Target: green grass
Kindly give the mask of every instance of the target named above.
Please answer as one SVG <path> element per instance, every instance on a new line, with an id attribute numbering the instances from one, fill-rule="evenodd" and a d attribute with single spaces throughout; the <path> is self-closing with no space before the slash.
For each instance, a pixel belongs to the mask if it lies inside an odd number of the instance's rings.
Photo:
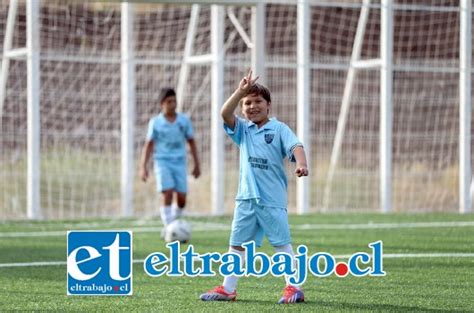
<path id="1" fill-rule="evenodd" d="M 474 258 L 452 257 L 426 258 L 384 258 L 385 277 L 343 278 L 332 277 L 320 278 L 309 276 L 304 286 L 306 303 L 286 307 L 276 304 L 284 284 L 283 279 L 269 276 L 262 278 L 243 278 L 239 281 L 238 301 L 231 303 L 206 303 L 198 300 L 199 294 L 222 282 L 222 277 L 174 278 L 167 277 L 151 278 L 145 274 L 141 263 L 135 263 L 133 281 L 134 295 L 129 297 L 88 297 L 66 296 L 66 265 L 36 267 L 0 268 L 0 311 L 17 310 L 95 311 L 195 311 L 199 312 L 284 311 L 398 311 L 474 311 Z M 366 244 L 381 239 L 384 244 L 384 253 L 474 253 L 474 226 L 343 229 L 327 229 L 301 230 L 296 226 L 305 224 L 348 224 L 406 223 L 421 222 L 474 221 L 474 215 L 440 214 L 386 215 L 368 214 L 290 216 L 294 245 L 306 244 L 311 254 L 324 251 L 337 255 L 369 250 Z M 134 259 L 144 259 L 149 253 L 157 251 L 168 252 L 157 232 L 140 232 L 139 222 L 145 227 L 160 226 L 159 220 L 138 221 L 130 219 L 124 220 L 56 221 L 48 222 L 0 222 L 0 233 L 13 232 L 60 231 L 76 229 L 134 229 Z M 66 251 L 66 238 L 65 234 L 58 236 L 0 238 L 0 263 L 51 261 L 65 261 Z M 192 242 L 199 253 L 211 251 L 226 252 L 229 232 L 210 229 L 206 231 L 194 231 Z M 189 218 L 196 225 L 206 222 L 230 224 L 230 217 L 213 218 Z M 261 250 L 271 254 L 271 248 L 266 241 Z"/>

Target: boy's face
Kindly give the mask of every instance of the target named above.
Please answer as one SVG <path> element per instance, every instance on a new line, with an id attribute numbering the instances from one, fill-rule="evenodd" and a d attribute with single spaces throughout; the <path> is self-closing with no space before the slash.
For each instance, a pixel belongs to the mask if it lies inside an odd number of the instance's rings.
<path id="1" fill-rule="evenodd" d="M 269 111 L 271 103 L 266 101 L 261 95 L 251 94 L 242 99 L 242 112 L 246 119 L 247 119 L 258 125 L 268 119 Z"/>
<path id="2" fill-rule="evenodd" d="M 168 96 L 170 97 L 166 97 L 161 103 L 161 108 L 164 113 L 174 113 L 176 110 L 177 105 L 176 100 L 176 96 Z"/>

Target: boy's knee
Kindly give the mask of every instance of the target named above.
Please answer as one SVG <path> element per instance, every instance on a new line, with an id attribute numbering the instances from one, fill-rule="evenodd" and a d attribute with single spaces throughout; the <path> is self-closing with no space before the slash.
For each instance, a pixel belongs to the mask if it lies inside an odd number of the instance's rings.
<path id="1" fill-rule="evenodd" d="M 169 190 L 162 191 L 162 193 L 164 205 L 171 205 L 172 201 L 173 190 L 171 189 Z"/>

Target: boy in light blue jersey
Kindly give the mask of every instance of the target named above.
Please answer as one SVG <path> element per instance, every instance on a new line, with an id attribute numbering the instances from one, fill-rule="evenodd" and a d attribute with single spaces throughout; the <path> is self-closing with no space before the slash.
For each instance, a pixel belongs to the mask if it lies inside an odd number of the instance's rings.
<path id="1" fill-rule="evenodd" d="M 296 162 L 295 174 L 299 177 L 308 175 L 307 162 L 302 144 L 287 125 L 275 119 L 269 117 L 271 98 L 269 90 L 265 87 L 256 83 L 257 78 L 253 79 L 251 69 L 247 76 L 240 81 L 239 87 L 231 96 L 222 107 L 221 112 L 224 122 L 224 128 L 226 132 L 238 146 L 240 150 L 240 173 L 239 184 L 230 239 L 230 251 L 239 254 L 243 259 L 245 255 L 242 245 L 249 241 L 255 241 L 257 246 L 261 245 L 263 237 L 265 234 L 276 252 L 284 252 L 294 256 L 289 229 L 287 210 L 287 180 L 283 161 L 287 156 L 290 161 Z M 226 276 L 223 284 L 201 295 L 201 301 L 232 301 L 236 299 L 237 276 Z M 304 301 L 304 294 L 300 287 L 290 284 L 289 277 L 285 277 L 287 285 L 284 290 L 284 295 L 280 298 L 279 303 L 295 303 Z M 244 119 L 235 116 L 234 112 L 240 101 Z"/>
<path id="2" fill-rule="evenodd" d="M 173 89 L 167 88 L 161 91 L 159 101 L 161 108 L 161 113 L 150 119 L 146 136 L 146 141 L 143 147 L 140 165 L 140 175 L 142 180 L 146 182 L 148 175 L 147 163 L 153 151 L 154 168 L 157 184 L 157 191 L 162 193 L 163 199 L 163 203 L 160 209 L 160 213 L 162 221 L 165 226 L 181 215 L 186 203 L 187 183 L 187 162 L 186 141 L 189 145 L 194 163 L 194 167 L 192 174 L 197 179 L 200 175 L 200 169 L 196 146 L 191 122 L 188 117 L 183 114 L 176 112 L 176 95 Z M 172 207 L 173 193 L 176 193 L 177 203 L 177 207 Z"/>

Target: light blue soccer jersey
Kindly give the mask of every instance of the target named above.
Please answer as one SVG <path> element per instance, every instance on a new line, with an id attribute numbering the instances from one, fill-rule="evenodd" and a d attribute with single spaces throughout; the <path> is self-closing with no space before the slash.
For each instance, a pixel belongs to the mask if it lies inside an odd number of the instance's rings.
<path id="1" fill-rule="evenodd" d="M 287 156 L 291 162 L 295 162 L 293 151 L 296 146 L 302 146 L 301 142 L 287 125 L 273 118 L 259 129 L 253 122 L 237 117 L 234 131 L 224 124 L 225 131 L 240 148 L 240 171 L 239 186 L 236 200 L 256 199 L 257 203 L 261 205 L 286 208 L 288 203 L 287 196 L 287 178 L 285 173 L 284 160 Z"/>
<path id="2" fill-rule="evenodd" d="M 160 159 L 173 159 L 186 158 L 186 141 L 193 138 L 193 129 L 189 118 L 183 114 L 178 113 L 175 122 L 169 122 L 165 117 L 163 113 L 161 113 L 154 117 L 149 121 L 146 139 L 154 141 L 154 151 L 153 156 L 155 160 Z"/>

